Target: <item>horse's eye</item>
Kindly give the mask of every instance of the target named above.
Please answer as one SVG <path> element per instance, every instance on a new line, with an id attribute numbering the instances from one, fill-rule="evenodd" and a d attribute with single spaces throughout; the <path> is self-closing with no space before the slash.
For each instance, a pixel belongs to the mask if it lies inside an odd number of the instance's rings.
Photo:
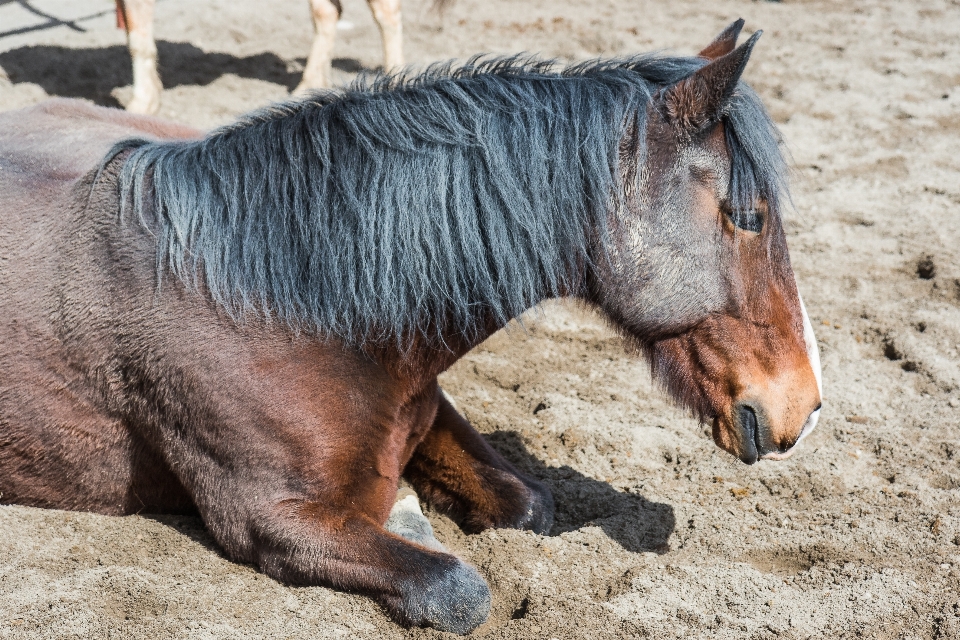
<path id="1" fill-rule="evenodd" d="M 750 209 L 742 210 L 727 211 L 727 214 L 736 227 L 743 230 L 755 233 L 759 233 L 763 230 L 764 218 L 762 213 L 755 209 Z"/>

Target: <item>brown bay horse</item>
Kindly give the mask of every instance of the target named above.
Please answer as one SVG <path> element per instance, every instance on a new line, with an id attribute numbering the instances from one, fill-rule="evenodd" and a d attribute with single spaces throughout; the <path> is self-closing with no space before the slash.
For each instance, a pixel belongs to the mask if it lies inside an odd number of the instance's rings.
<path id="1" fill-rule="evenodd" d="M 155 0 L 116 0 L 117 24 L 126 31 L 133 72 L 133 95 L 126 108 L 133 113 L 152 114 L 158 112 L 163 87 L 158 68 L 158 54 L 153 29 Z M 312 89 L 329 87 L 337 25 L 342 9 L 340 0 L 309 0 L 315 33 L 313 44 L 305 65 L 302 79 L 294 93 L 304 93 Z M 402 21 L 400 0 L 367 0 L 382 39 L 385 70 L 396 69 L 404 65 L 402 42 Z M 438 0 L 438 6 L 445 1 Z"/>
<path id="2" fill-rule="evenodd" d="M 713 424 L 716 444 L 746 462 L 787 457 L 816 423 L 821 398 L 817 347 L 793 278 L 781 217 L 787 186 L 778 135 L 757 96 L 739 79 L 759 33 L 737 48 L 738 21 L 696 58 L 644 56 L 583 64 L 557 72 L 549 63 L 516 59 L 477 60 L 410 78 L 386 78 L 257 113 L 209 136 L 152 118 L 60 99 L 0 116 L 0 490 L 5 503 L 105 513 L 198 512 L 227 555 L 291 584 L 318 584 L 370 594 L 399 622 L 467 634 L 487 617 L 491 595 L 480 573 L 436 544 L 415 507 L 403 518 L 391 513 L 401 476 L 426 500 L 472 532 L 495 526 L 550 530 L 554 504 L 546 486 L 517 472 L 455 410 L 437 385 L 437 375 L 523 310 L 551 297 L 574 297 L 602 310 L 651 361 L 655 373 L 676 399 Z"/>

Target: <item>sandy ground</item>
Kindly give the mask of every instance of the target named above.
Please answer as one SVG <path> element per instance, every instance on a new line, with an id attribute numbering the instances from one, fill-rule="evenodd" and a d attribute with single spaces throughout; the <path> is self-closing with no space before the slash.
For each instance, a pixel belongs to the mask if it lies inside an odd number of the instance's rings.
<path id="1" fill-rule="evenodd" d="M 443 383 L 465 413 L 501 452 L 554 488 L 558 522 L 549 536 L 500 529 L 468 537 L 446 518 L 429 513 L 441 541 L 480 569 L 495 593 L 492 616 L 474 635 L 492 638 L 960 638 L 960 22 L 958 0 L 788 1 L 783 2 L 607 0 L 603 2 L 459 0 L 441 17 L 423 0 L 405 0 L 406 53 L 414 63 L 492 52 L 534 51 L 568 60 L 665 48 L 692 54 L 735 17 L 746 17 L 748 30 L 765 29 L 747 73 L 782 128 L 797 167 L 789 239 L 798 280 L 816 326 L 824 361 L 825 408 L 820 426 L 793 460 L 747 467 L 718 450 L 696 422 L 674 408 L 650 382 L 645 363 L 628 354 L 600 318 L 567 306 L 550 304 L 522 330 L 498 333 L 443 376 Z M 224 558 L 196 518 L 136 516 L 122 518 L 0 506 L 0 638 L 431 638 L 442 633 L 396 627 L 370 600 L 321 588 L 290 588 Z M 156 15 L 165 94 L 161 115 L 206 128 L 228 122 L 240 113 L 285 97 L 296 83 L 312 36 L 304 0 L 159 0 Z M 51 95 L 80 97 L 116 107 L 129 93 L 128 59 L 108 0 L 0 1 L 0 110 L 26 106 Z M 338 46 L 337 81 L 381 62 L 377 32 L 362 2 L 347 0 Z"/>

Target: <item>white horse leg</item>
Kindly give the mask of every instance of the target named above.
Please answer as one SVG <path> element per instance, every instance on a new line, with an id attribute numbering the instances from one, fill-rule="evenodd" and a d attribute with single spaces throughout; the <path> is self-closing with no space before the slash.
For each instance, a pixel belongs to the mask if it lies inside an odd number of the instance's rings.
<path id="1" fill-rule="evenodd" d="M 434 536 L 432 527 L 421 511 L 416 494 L 408 489 L 400 489 L 397 495 L 397 499 L 384 526 L 389 531 L 419 545 L 438 551 L 446 552 L 445 548 Z"/>
<path id="2" fill-rule="evenodd" d="M 367 0 L 382 37 L 384 56 L 384 69 L 388 71 L 395 70 L 404 64 L 402 45 L 402 28 L 400 0 Z"/>
<path id="3" fill-rule="evenodd" d="M 159 108 L 162 87 L 157 68 L 157 50 L 153 32 L 154 0 L 118 0 L 118 7 L 124 14 L 128 40 L 128 47 L 132 57 L 133 79 L 133 97 L 127 108 L 130 112 L 149 114 L 156 113 Z"/>
<path id="4" fill-rule="evenodd" d="M 310 0 L 315 33 L 313 44 L 304 71 L 301 81 L 293 93 L 304 93 L 312 89 L 330 87 L 332 56 L 336 31 L 336 24 L 339 18 L 339 6 L 330 0 Z"/>

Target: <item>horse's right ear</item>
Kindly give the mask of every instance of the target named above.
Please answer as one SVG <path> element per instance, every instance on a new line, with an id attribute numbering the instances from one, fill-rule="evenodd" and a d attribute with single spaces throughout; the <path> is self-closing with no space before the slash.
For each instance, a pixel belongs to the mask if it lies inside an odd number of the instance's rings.
<path id="1" fill-rule="evenodd" d="M 737 39 L 744 25 L 744 20 L 741 18 L 731 24 L 718 35 L 711 44 L 704 48 L 697 56 L 709 60 L 714 60 L 735 50 Z"/>
<path id="2" fill-rule="evenodd" d="M 730 52 L 715 59 L 685 78 L 661 91 L 663 110 L 666 119 L 679 129 L 687 133 L 693 133 L 718 120 L 731 97 L 741 76 L 755 44 L 762 32 L 758 30 L 743 44 Z"/>

